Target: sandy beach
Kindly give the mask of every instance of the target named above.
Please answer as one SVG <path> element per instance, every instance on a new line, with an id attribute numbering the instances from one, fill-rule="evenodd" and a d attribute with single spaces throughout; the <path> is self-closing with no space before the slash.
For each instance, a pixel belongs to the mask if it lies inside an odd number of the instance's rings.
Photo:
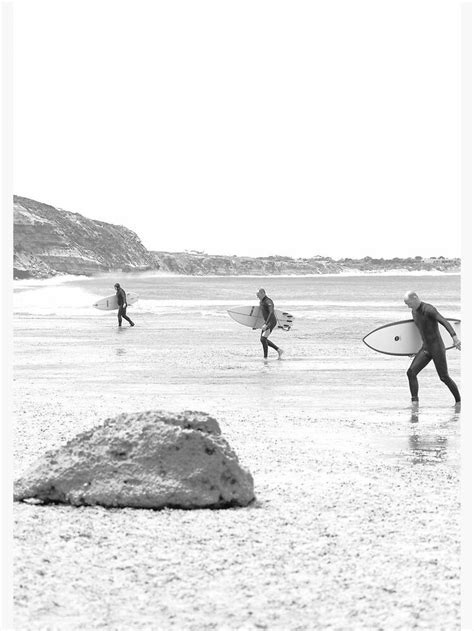
<path id="1" fill-rule="evenodd" d="M 459 488 L 459 414 L 431 365 L 420 375 L 420 413 L 412 414 L 406 378 L 407 359 L 376 355 L 361 343 L 361 336 L 382 323 L 410 317 L 400 300 L 408 283 L 403 277 L 324 279 L 141 279 L 122 283 L 142 294 L 154 284 L 149 299 L 141 299 L 132 315 L 138 326 L 118 331 L 113 314 L 102 314 L 90 308 L 93 297 L 108 294 L 110 279 L 83 279 L 62 284 L 18 283 L 15 298 L 15 468 L 18 476 L 46 451 L 117 413 L 151 409 L 207 411 L 216 417 L 224 435 L 254 477 L 257 501 L 247 508 L 197 511 L 84 508 L 15 504 L 15 629 L 190 629 L 310 629 L 451 630 L 460 629 Z M 296 315 L 294 330 L 272 336 L 285 350 L 285 360 L 263 363 L 257 334 L 232 322 L 225 312 L 228 306 L 255 302 L 254 293 L 263 281 L 278 306 Z M 459 277 L 416 277 L 416 287 L 448 317 L 459 316 Z M 460 384 L 460 354 L 449 350 L 450 375 Z"/>

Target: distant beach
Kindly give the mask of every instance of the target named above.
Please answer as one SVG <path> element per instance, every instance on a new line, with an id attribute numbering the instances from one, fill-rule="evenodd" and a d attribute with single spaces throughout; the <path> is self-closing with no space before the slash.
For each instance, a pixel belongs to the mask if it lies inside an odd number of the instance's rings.
<path id="1" fill-rule="evenodd" d="M 60 274 L 47 278 L 34 278 L 14 279 L 14 286 L 19 287 L 38 284 L 53 285 L 78 281 L 88 281 L 93 282 L 99 279 L 118 278 L 126 278 L 133 283 L 133 279 L 148 278 L 249 278 L 269 279 L 278 278 L 322 278 L 361 276 L 406 276 L 410 277 L 425 276 L 459 276 L 459 272 L 447 272 L 435 270 L 413 271 L 401 269 L 400 270 L 372 271 L 344 271 L 339 273 L 311 274 L 270 274 L 263 276 L 259 274 L 210 274 L 206 275 L 198 274 L 185 274 L 161 271 L 159 270 L 139 272 L 107 272 L 88 276 L 82 275 Z"/>

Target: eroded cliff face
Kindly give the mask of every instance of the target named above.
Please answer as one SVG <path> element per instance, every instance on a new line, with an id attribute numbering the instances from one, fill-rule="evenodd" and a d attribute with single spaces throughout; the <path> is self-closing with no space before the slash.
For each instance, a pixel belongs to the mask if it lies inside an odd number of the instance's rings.
<path id="1" fill-rule="evenodd" d="M 159 265 L 156 259 L 143 245 L 137 235 L 126 227 L 89 219 L 79 214 L 62 210 L 46 204 L 22 197 L 14 196 L 14 278 L 36 277 L 42 278 L 60 274 L 89 275 L 100 272 L 121 270 L 126 271 L 158 269 Z"/>
<path id="2" fill-rule="evenodd" d="M 236 256 L 210 255 L 202 253 L 184 252 L 177 253 L 159 252 L 153 252 L 162 270 L 179 274 L 202 275 L 270 275 L 293 274 L 297 275 L 312 274 L 339 273 L 345 268 L 333 259 L 294 259 L 290 257 L 279 256 L 261 257 L 256 258 Z"/>

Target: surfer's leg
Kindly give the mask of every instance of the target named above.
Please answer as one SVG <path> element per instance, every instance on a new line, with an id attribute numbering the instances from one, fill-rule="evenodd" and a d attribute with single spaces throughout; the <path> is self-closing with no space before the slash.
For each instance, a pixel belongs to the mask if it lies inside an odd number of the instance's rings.
<path id="1" fill-rule="evenodd" d="M 283 350 L 283 349 L 279 347 L 268 339 L 267 338 L 268 345 L 272 348 L 277 351 L 278 355 L 278 359 L 281 359 L 282 356 L 284 351 Z M 274 327 L 274 326 L 270 329 L 270 333 L 268 335 L 273 331 Z"/>
<path id="2" fill-rule="evenodd" d="M 126 315 L 126 307 L 123 307 L 122 310 L 122 315 L 125 320 L 129 322 L 130 326 L 134 326 L 134 324 L 130 318 Z"/>
<path id="3" fill-rule="evenodd" d="M 272 348 L 277 351 L 279 350 L 278 346 L 275 345 L 271 340 L 267 338 L 267 342 L 268 346 Z"/>
<path id="4" fill-rule="evenodd" d="M 413 360 L 409 368 L 406 373 L 408 378 L 411 396 L 412 401 L 418 401 L 418 391 L 419 387 L 417 378 L 417 374 L 430 362 L 432 358 L 430 354 L 422 348 L 417 354 Z"/>
<path id="5" fill-rule="evenodd" d="M 118 312 L 118 326 L 122 326 L 122 307 L 119 307 Z"/>
<path id="6" fill-rule="evenodd" d="M 266 337 L 262 334 L 260 338 L 263 348 L 264 358 L 265 360 L 268 356 L 268 341 Z"/>
<path id="7" fill-rule="evenodd" d="M 274 328 L 273 326 L 265 331 L 265 335 L 267 342 L 268 346 L 279 352 L 279 347 L 272 342 L 269 338 L 269 337 L 272 332 Z"/>
<path id="8" fill-rule="evenodd" d="M 449 389 L 453 395 L 456 403 L 460 402 L 460 394 L 456 384 L 449 375 L 448 370 L 446 358 L 446 352 L 444 348 L 438 348 L 434 351 L 432 351 L 433 355 L 433 359 L 438 375 L 440 379 Z"/>

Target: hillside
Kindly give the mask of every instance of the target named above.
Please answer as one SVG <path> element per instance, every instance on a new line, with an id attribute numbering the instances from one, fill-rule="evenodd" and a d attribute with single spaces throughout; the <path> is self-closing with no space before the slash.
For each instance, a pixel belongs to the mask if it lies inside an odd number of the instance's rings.
<path id="1" fill-rule="evenodd" d="M 67 211 L 23 197 L 14 196 L 14 278 L 47 278 L 58 274 L 89 275 L 106 272 L 125 272 L 159 270 L 170 273 L 194 275 L 274 275 L 285 274 L 294 275 L 356 272 L 367 273 L 398 271 L 418 271 L 460 272 L 460 259 L 448 259 L 443 257 L 378 259 L 367 257 L 360 259 L 333 259 L 328 257 L 296 258 L 281 256 L 258 257 L 254 258 L 231 255 L 214 255 L 193 251 L 178 252 L 148 251 L 136 233 L 125 227 L 89 219 L 80 214 Z"/>
<path id="2" fill-rule="evenodd" d="M 420 272 L 424 271 L 453 272 L 460 272 L 460 259 L 449 259 L 442 257 L 424 258 L 420 257 L 410 258 L 376 259 L 369 257 L 362 259 L 354 259 L 346 258 L 337 260 L 327 257 L 316 256 L 311 258 L 295 258 L 280 256 L 259 257 L 255 258 L 234 256 L 210 255 L 200 252 L 175 252 L 153 252 L 162 270 L 179 274 L 202 275 L 291 275 L 347 273 L 352 272 L 371 273 L 397 271 Z"/>
<path id="3" fill-rule="evenodd" d="M 143 245 L 137 235 L 126 227 L 89 219 L 79 214 L 59 209 L 52 206 L 19 196 L 14 196 L 14 278 L 34 277 L 43 278 L 59 274 L 88 275 L 96 273 L 117 270 L 129 271 L 157 269 L 156 259 Z"/>

